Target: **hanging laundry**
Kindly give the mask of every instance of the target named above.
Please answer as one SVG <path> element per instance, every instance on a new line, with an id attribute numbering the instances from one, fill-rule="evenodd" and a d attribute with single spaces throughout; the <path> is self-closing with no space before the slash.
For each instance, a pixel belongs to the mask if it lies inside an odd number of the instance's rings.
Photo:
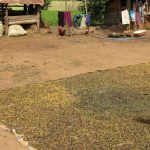
<path id="1" fill-rule="evenodd" d="M 136 23 L 138 28 L 139 28 L 141 23 L 141 19 L 140 6 L 140 1 L 138 0 L 136 2 L 135 12 L 136 18 Z"/>
<path id="2" fill-rule="evenodd" d="M 64 23 L 65 25 L 64 20 L 64 12 L 60 11 L 58 13 L 58 26 L 64 27 Z"/>
<path id="3" fill-rule="evenodd" d="M 89 26 L 91 25 L 91 14 L 87 14 L 86 19 L 86 25 Z"/>
<path id="4" fill-rule="evenodd" d="M 79 24 L 79 19 L 83 17 L 83 14 L 76 14 L 78 15 L 74 15 L 73 20 L 75 29 L 76 28 L 78 28 Z"/>
<path id="5" fill-rule="evenodd" d="M 86 27 L 86 17 L 87 16 L 83 15 L 80 27 L 81 29 L 85 29 Z"/>
<path id="6" fill-rule="evenodd" d="M 128 10 L 125 10 L 121 12 L 122 16 L 122 23 L 123 25 L 130 24 L 130 19 Z"/>
<path id="7" fill-rule="evenodd" d="M 136 18 L 135 17 L 135 11 L 134 10 L 130 10 L 130 13 L 131 21 L 135 22 Z"/>
<path id="8" fill-rule="evenodd" d="M 73 25 L 72 21 L 71 12 L 67 11 L 68 12 L 64 12 L 64 23 L 66 24 L 67 23 L 69 28 L 72 27 L 72 23 Z"/>

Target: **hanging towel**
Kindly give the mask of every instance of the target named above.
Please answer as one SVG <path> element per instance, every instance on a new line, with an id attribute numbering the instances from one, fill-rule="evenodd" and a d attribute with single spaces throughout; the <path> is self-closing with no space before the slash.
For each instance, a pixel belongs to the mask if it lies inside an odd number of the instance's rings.
<path id="1" fill-rule="evenodd" d="M 130 13 L 131 21 L 135 22 L 136 18 L 135 17 L 135 11 L 134 10 L 130 10 Z"/>
<path id="2" fill-rule="evenodd" d="M 139 24 L 141 23 L 141 19 L 140 6 L 140 1 L 138 0 L 136 2 L 136 23 Z"/>
<path id="3" fill-rule="evenodd" d="M 130 24 L 130 21 L 129 14 L 128 10 L 125 10 L 121 12 L 122 16 L 122 23 L 123 25 Z"/>
<path id="4" fill-rule="evenodd" d="M 67 23 L 69 28 L 72 27 L 73 22 L 72 24 L 71 12 L 64 12 L 64 19 L 65 25 Z"/>
<path id="5" fill-rule="evenodd" d="M 86 19 L 86 25 L 89 26 L 91 25 L 91 14 L 87 14 Z"/>
<path id="6" fill-rule="evenodd" d="M 74 15 L 73 20 L 75 29 L 76 28 L 78 28 L 79 24 L 79 19 L 83 17 L 83 15 L 81 14 L 76 14 L 78 15 Z"/>
<path id="7" fill-rule="evenodd" d="M 87 16 L 83 15 L 80 27 L 81 29 L 85 29 L 86 27 L 86 17 Z"/>
<path id="8" fill-rule="evenodd" d="M 58 13 L 58 26 L 64 27 L 64 12 L 60 11 Z"/>

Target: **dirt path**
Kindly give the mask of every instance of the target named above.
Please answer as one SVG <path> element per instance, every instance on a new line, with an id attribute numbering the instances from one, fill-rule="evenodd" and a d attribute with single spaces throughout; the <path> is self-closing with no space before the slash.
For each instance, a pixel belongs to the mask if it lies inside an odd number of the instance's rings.
<path id="1" fill-rule="evenodd" d="M 3 150 L 27 150 L 27 149 L 23 147 L 20 143 L 18 143 L 16 139 L 13 135 L 6 131 L 0 128 L 0 149 Z"/>
<path id="2" fill-rule="evenodd" d="M 150 62 L 150 40 L 142 40 L 122 41 L 102 40 L 87 36 L 79 36 L 67 37 L 61 38 L 55 35 L 48 35 L 46 36 L 42 35 L 28 35 L 28 36 L 13 38 L 2 38 L 0 41 L 0 89 L 3 89 L 22 85 L 30 83 L 41 82 L 63 78 L 89 72 L 122 66 L 147 62 Z"/>

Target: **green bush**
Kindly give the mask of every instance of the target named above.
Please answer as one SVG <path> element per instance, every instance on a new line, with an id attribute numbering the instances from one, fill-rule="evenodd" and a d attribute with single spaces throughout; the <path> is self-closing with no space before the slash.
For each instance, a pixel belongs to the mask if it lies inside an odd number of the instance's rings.
<path id="1" fill-rule="evenodd" d="M 47 24 L 53 26 L 57 26 L 58 24 L 58 11 L 50 10 L 42 10 L 41 13 L 41 19 L 44 24 Z M 82 11 L 75 10 L 70 13 L 72 13 L 72 17 L 77 14 L 80 14 L 81 12 Z"/>
<path id="2" fill-rule="evenodd" d="M 41 19 L 44 24 L 53 25 L 57 25 L 58 19 L 57 15 L 57 11 L 56 11 L 42 10 L 41 13 Z"/>
<path id="3" fill-rule="evenodd" d="M 92 24 L 96 24 L 103 23 L 104 19 L 105 5 L 105 0 L 87 0 L 87 5 L 88 13 L 89 11 L 92 15 Z M 81 0 L 83 1 L 83 5 L 82 5 L 81 9 L 85 11 L 85 0 Z"/>

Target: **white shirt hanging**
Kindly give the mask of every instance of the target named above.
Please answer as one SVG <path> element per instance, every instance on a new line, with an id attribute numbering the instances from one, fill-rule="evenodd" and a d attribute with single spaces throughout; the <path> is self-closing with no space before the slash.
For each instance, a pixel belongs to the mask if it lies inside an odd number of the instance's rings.
<path id="1" fill-rule="evenodd" d="M 122 23 L 123 25 L 130 24 L 130 18 L 128 10 L 125 10 L 121 12 L 122 18 Z"/>
<path id="2" fill-rule="evenodd" d="M 80 29 L 85 29 L 86 27 L 86 17 L 87 16 L 83 15 L 80 27 Z"/>

